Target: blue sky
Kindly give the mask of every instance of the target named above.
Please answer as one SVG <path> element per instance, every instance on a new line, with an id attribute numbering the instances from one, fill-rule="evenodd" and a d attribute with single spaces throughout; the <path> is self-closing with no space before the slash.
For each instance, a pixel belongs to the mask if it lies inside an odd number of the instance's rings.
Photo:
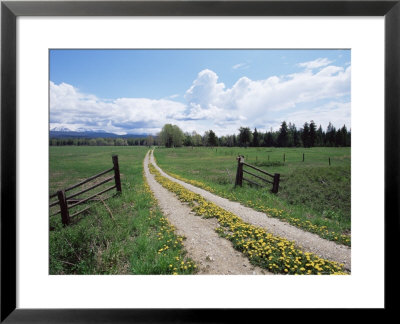
<path id="1" fill-rule="evenodd" d="M 350 92 L 351 58 L 350 50 L 252 50 L 50 50 L 50 128 L 66 127 L 72 130 L 83 129 L 104 130 L 117 133 L 143 133 L 156 134 L 165 123 L 178 124 L 184 131 L 201 133 L 212 128 L 219 136 L 235 133 L 240 126 L 256 127 L 262 131 L 279 128 L 281 121 L 293 122 L 299 128 L 307 121 L 313 120 L 325 129 L 329 121 L 337 127 L 345 125 L 350 129 Z"/>

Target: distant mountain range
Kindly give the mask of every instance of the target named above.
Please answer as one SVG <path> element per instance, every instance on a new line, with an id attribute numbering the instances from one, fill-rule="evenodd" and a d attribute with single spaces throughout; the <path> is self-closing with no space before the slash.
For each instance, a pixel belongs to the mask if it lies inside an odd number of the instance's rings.
<path id="1" fill-rule="evenodd" d="M 80 128 L 74 131 L 71 130 L 65 127 L 56 127 L 51 129 L 50 130 L 50 138 L 140 138 L 147 137 L 147 134 L 130 134 L 120 135 L 113 133 L 107 132 L 103 130 L 92 130 L 88 129 Z"/>

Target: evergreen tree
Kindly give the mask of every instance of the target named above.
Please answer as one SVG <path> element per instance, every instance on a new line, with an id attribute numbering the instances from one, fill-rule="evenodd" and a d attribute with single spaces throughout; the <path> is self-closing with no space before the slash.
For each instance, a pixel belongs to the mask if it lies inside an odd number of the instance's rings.
<path id="1" fill-rule="evenodd" d="M 283 121 L 280 129 L 277 141 L 279 143 L 277 143 L 279 147 L 287 147 L 288 145 L 288 141 L 289 137 L 288 133 L 288 129 L 287 125 L 285 121 Z"/>
<path id="2" fill-rule="evenodd" d="M 212 130 L 209 130 L 208 135 L 207 141 L 207 145 L 211 146 L 212 147 L 217 146 L 217 142 L 218 140 L 215 134 Z"/>
<path id="3" fill-rule="evenodd" d="M 343 146 L 343 142 L 342 129 L 339 128 L 337 132 L 336 131 L 335 140 L 335 146 L 339 147 Z"/>
<path id="4" fill-rule="evenodd" d="M 342 145 L 344 146 L 348 146 L 348 132 L 346 126 L 344 125 L 341 130 L 342 134 Z"/>
<path id="5" fill-rule="evenodd" d="M 300 140 L 299 132 L 296 127 L 295 124 L 289 123 L 288 125 L 289 135 L 288 146 L 291 147 L 297 147 L 301 145 Z"/>
<path id="6" fill-rule="evenodd" d="M 322 126 L 320 125 L 317 131 L 316 140 L 316 146 L 324 146 L 324 133 L 322 129 Z"/>
<path id="7" fill-rule="evenodd" d="M 259 147 L 260 142 L 259 133 L 258 133 L 256 128 L 255 127 L 253 134 L 252 146 L 255 147 Z"/>
<path id="8" fill-rule="evenodd" d="M 301 146 L 300 134 L 298 130 L 296 128 L 293 132 L 293 144 L 296 148 L 297 147 Z"/>
<path id="9" fill-rule="evenodd" d="M 346 140 L 346 144 L 347 146 L 351 146 L 351 128 L 347 133 Z"/>
<path id="10" fill-rule="evenodd" d="M 316 126 L 313 120 L 311 120 L 309 127 L 309 145 L 310 147 L 314 147 L 316 140 L 317 135 L 316 132 Z"/>
<path id="11" fill-rule="evenodd" d="M 303 144 L 304 148 L 309 147 L 310 139 L 309 141 L 310 135 L 310 130 L 309 126 L 307 122 L 304 123 L 301 135 L 301 137 Z"/>
<path id="12" fill-rule="evenodd" d="M 334 126 L 329 122 L 326 133 L 326 145 L 329 146 L 335 146 L 336 142 L 336 130 Z"/>
<path id="13" fill-rule="evenodd" d="M 264 136 L 264 142 L 266 147 L 273 147 L 275 143 L 274 142 L 273 136 L 271 132 L 266 132 Z"/>

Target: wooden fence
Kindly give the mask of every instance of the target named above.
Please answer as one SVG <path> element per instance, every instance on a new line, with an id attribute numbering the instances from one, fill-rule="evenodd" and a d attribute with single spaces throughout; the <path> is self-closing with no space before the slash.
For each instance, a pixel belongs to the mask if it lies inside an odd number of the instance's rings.
<path id="1" fill-rule="evenodd" d="M 262 187 L 264 187 L 266 182 L 273 185 L 271 190 L 274 194 L 278 192 L 280 179 L 280 174 L 276 173 L 273 175 L 252 165 L 244 162 L 244 156 L 238 156 L 237 159 L 238 163 L 237 170 L 235 186 L 242 186 L 243 180 L 255 185 Z M 258 179 L 264 182 L 261 184 L 249 179 L 244 177 L 243 174 L 244 173 L 248 174 Z M 254 170 L 259 173 L 259 175 L 244 169 L 244 165 Z M 269 179 L 265 178 L 266 176 L 273 179 Z"/>
<path id="2" fill-rule="evenodd" d="M 57 191 L 57 192 L 50 195 L 50 199 L 57 197 L 58 200 L 49 203 L 50 208 L 59 204 L 60 209 L 49 216 L 53 216 L 61 213 L 61 220 L 62 224 L 67 225 L 69 224 L 72 218 L 88 210 L 90 206 L 85 208 L 70 215 L 69 210 L 77 206 L 97 198 L 101 195 L 115 188 L 117 192 L 122 192 L 121 186 L 119 166 L 118 161 L 118 155 L 112 155 L 113 167 L 88 178 L 80 182 L 65 189 Z M 71 190 L 77 188 L 106 174 L 113 171 L 115 174 L 85 189 L 67 196 L 66 193 Z M 77 199 L 77 196 L 81 195 L 104 184 L 113 180 L 115 180 L 115 184 L 101 191 L 82 199 Z"/>

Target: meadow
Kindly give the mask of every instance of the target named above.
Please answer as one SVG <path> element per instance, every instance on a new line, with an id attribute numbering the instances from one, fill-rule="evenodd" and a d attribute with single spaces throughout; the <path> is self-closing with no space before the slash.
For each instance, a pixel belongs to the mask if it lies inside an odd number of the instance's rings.
<path id="1" fill-rule="evenodd" d="M 70 226 L 62 226 L 60 214 L 49 217 L 49 274 L 191 274 L 197 272 L 196 264 L 186 255 L 183 246 L 184 237 L 176 236 L 174 228 L 163 215 L 145 180 L 143 170 L 143 161 L 149 147 L 109 146 L 50 146 L 49 175 L 49 194 L 72 185 L 112 167 L 112 155 L 118 155 L 123 193 L 117 194 L 115 190 L 108 200 L 89 202 L 89 212 L 79 215 Z M 228 148 L 224 147 L 212 148 L 201 147 L 169 148 L 157 147 L 154 152 L 157 163 L 165 171 L 178 178 L 232 200 L 261 211 L 328 239 L 350 246 L 351 221 L 350 176 L 350 148 Z M 246 162 L 271 173 L 281 173 L 281 180 L 278 194 L 270 193 L 270 186 L 263 188 L 244 183 L 243 187 L 234 187 L 237 164 L 236 158 L 239 154 L 244 156 Z M 59 206 L 49 208 L 50 216 Z M 100 191 L 109 183 L 95 189 L 94 193 Z M 88 191 L 82 197 L 94 194 Z M 103 198 L 109 197 L 108 192 Z"/>
<path id="2" fill-rule="evenodd" d="M 279 218 L 296 226 L 317 234 L 325 238 L 347 245 L 351 244 L 350 236 L 351 232 L 351 148 L 347 147 L 339 148 L 334 147 L 294 148 L 235 148 L 219 147 L 215 148 L 197 147 L 176 148 L 170 149 L 159 147 L 154 152 L 158 165 L 166 172 L 181 179 L 225 197 L 266 213 L 271 216 Z M 243 187 L 234 187 L 237 165 L 236 159 L 237 155 L 243 155 L 246 162 L 273 174 L 278 172 L 281 176 L 281 180 L 278 194 L 272 194 L 269 186 L 262 188 L 244 182 Z"/>
<path id="3" fill-rule="evenodd" d="M 185 254 L 182 243 L 184 238 L 176 235 L 174 229 L 160 211 L 143 175 L 143 160 L 148 147 L 113 147 L 65 146 L 63 147 L 50 147 L 49 176 L 50 180 L 49 187 L 50 194 L 112 167 L 112 155 L 118 154 L 121 175 L 122 193 L 115 195 L 103 202 L 99 201 L 88 203 L 92 206 L 87 214 L 81 214 L 73 224 L 65 227 L 61 224 L 60 215 L 50 216 L 49 225 L 52 229 L 49 233 L 49 274 L 188 274 L 196 272 L 196 265 Z M 50 209 L 51 214 L 57 206 Z M 100 187 L 93 192 L 101 191 Z"/>

